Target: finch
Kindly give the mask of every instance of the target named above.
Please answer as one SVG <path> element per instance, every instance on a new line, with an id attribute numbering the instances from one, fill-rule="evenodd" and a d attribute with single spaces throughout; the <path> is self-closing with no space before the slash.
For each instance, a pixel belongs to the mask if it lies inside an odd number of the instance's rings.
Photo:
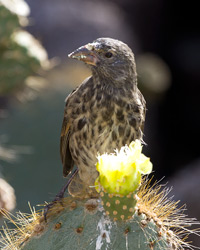
<path id="1" fill-rule="evenodd" d="M 77 59 L 84 62 L 91 69 L 92 75 L 83 81 L 66 99 L 66 104 L 64 112 L 64 117 L 61 131 L 60 150 L 63 167 L 63 175 L 66 176 L 70 173 L 75 165 L 78 169 L 71 182 L 68 188 L 69 193 L 73 196 L 81 196 L 90 197 L 94 191 L 94 183 L 99 174 L 96 169 L 97 157 L 98 154 L 111 153 L 134 140 L 139 138 L 142 142 L 146 108 L 145 101 L 137 86 L 137 76 L 134 55 L 131 49 L 124 43 L 118 40 L 107 38 L 98 38 L 93 42 L 81 47 L 69 54 L 69 58 Z"/>

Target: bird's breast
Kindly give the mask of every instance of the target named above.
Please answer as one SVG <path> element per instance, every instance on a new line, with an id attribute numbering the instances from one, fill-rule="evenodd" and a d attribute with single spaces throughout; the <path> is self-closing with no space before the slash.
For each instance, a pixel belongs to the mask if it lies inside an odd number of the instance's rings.
<path id="1" fill-rule="evenodd" d="M 140 119 L 129 112 L 115 104 L 105 106 L 107 105 L 101 105 L 97 108 L 92 108 L 87 112 L 78 117 L 74 121 L 74 129 L 70 140 L 73 141 L 73 147 L 77 149 L 76 151 L 83 151 L 88 153 L 90 158 L 96 158 L 97 153 L 101 154 L 107 152 L 113 152 L 113 149 L 120 148 L 124 145 L 128 144 L 137 138 L 140 139 L 141 135 L 141 132 L 139 128 L 139 121 Z"/>
<path id="2" fill-rule="evenodd" d="M 88 102 L 85 102 L 76 106 L 76 112 L 74 112 L 73 123 L 72 127 L 73 127 L 70 137 L 69 144 L 72 157 L 75 163 L 78 167 L 82 176 L 87 176 L 87 178 L 91 178 L 92 182 L 97 173 L 95 166 L 98 154 L 109 153 L 113 153 L 114 149 L 118 149 L 136 139 L 141 139 L 142 135 L 140 127 L 141 127 L 142 114 L 140 109 L 135 107 L 137 107 L 136 103 L 126 101 L 125 98 L 115 98 L 96 93 Z M 87 175 L 82 174 L 87 172 Z"/>

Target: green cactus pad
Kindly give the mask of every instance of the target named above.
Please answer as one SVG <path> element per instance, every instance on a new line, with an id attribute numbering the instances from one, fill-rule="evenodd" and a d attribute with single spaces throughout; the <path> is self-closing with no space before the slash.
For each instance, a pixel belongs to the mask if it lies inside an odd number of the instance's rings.
<path id="1" fill-rule="evenodd" d="M 34 232 L 30 238 L 22 244 L 22 250 L 39 250 L 43 249 L 54 250 L 74 250 L 78 249 L 91 250 L 109 249 L 124 250 L 128 249 L 141 250 L 148 250 L 152 249 L 157 250 L 171 249 L 165 236 L 160 234 L 160 228 L 151 220 L 145 219 L 145 214 L 139 214 L 136 212 L 133 218 L 127 222 L 115 222 L 109 219 L 101 205 L 99 200 L 92 199 L 90 200 L 71 202 L 70 206 L 66 208 L 61 212 L 54 210 L 54 215 L 48 218 L 48 223 L 43 222 L 35 226 Z"/>
<path id="2" fill-rule="evenodd" d="M 101 191 L 100 194 L 102 202 L 101 203 L 103 206 L 105 210 L 107 215 L 115 221 L 120 220 L 126 220 L 131 219 L 134 213 L 137 200 L 135 194 L 137 193 L 130 193 L 130 194 L 126 196 L 113 194 L 109 194 L 105 192 Z"/>

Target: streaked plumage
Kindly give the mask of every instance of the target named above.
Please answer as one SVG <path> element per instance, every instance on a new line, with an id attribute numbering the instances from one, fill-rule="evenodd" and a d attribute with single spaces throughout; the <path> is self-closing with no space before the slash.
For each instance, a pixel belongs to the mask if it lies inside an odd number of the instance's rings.
<path id="1" fill-rule="evenodd" d="M 94 182 L 98 175 L 95 165 L 97 161 L 97 154 L 106 152 L 111 153 L 116 148 L 120 149 L 123 145 L 127 144 L 136 139 L 142 140 L 143 133 L 142 133 L 145 117 L 145 101 L 137 86 L 137 77 L 134 56 L 130 48 L 125 44 L 117 40 L 106 38 L 100 38 L 91 43 L 83 46 L 69 55 L 69 57 L 81 60 L 90 66 L 93 75 L 88 78 L 76 89 L 67 97 L 61 134 L 60 149 L 63 166 L 63 175 L 67 176 L 75 165 L 78 167 L 79 171 L 69 187 L 69 192 L 73 195 L 79 195 L 83 192 L 82 188 L 86 189 L 86 193 L 92 192 L 92 188 L 87 187 L 93 186 Z"/>

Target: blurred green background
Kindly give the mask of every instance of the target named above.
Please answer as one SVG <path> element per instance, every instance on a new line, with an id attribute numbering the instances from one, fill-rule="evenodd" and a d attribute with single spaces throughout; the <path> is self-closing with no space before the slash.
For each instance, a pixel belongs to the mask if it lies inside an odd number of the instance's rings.
<path id="1" fill-rule="evenodd" d="M 25 212 L 29 212 L 28 201 L 34 206 L 38 204 L 44 204 L 44 201 L 52 201 L 66 181 L 62 176 L 62 166 L 60 158 L 59 145 L 59 141 L 64 109 L 64 101 L 66 97 L 72 90 L 75 85 L 74 79 L 77 82 L 82 80 L 88 75 L 89 71 L 81 66 L 67 66 L 63 64 L 63 66 L 50 70 L 45 77 L 48 83 L 48 88 L 47 86 L 42 90 L 38 92 L 36 97 L 32 100 L 21 102 L 13 99 L 9 104 L 9 116 L 5 119 L 1 119 L 0 129 L 2 138 L 6 146 L 15 151 L 16 155 L 15 159 L 11 162 L 4 161 L 1 165 L 1 172 L 8 182 L 11 183 L 15 191 L 17 199 L 17 209 Z M 74 73 L 78 71 L 81 73 L 77 77 Z"/>
<path id="2" fill-rule="evenodd" d="M 28 213 L 27 201 L 31 201 L 31 205 L 42 203 L 46 200 L 51 200 L 62 185 L 62 170 L 59 152 L 59 143 L 60 125 L 62 122 L 62 114 L 65 94 L 60 91 L 53 91 L 50 89 L 45 91 L 45 93 L 40 93 L 36 100 L 28 102 L 24 104 L 17 104 L 12 110 L 12 114 L 5 120 L 1 124 L 1 134 L 8 134 L 8 140 L 10 145 L 14 145 L 17 143 L 20 152 L 17 161 L 12 164 L 4 163 L 3 173 L 6 178 L 12 185 L 15 189 L 17 198 L 17 208 Z"/>

